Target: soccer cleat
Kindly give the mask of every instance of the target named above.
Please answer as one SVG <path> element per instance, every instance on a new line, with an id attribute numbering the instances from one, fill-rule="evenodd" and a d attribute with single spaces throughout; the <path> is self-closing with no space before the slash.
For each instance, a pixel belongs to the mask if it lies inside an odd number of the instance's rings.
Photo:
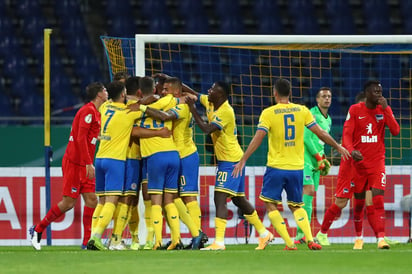
<path id="1" fill-rule="evenodd" d="M 87 250 L 87 245 L 82 244 L 81 247 L 82 250 Z"/>
<path id="2" fill-rule="evenodd" d="M 378 249 L 390 249 L 390 247 L 388 243 L 383 239 L 379 241 L 378 244 Z"/>
<path id="3" fill-rule="evenodd" d="M 400 242 L 396 240 L 392 240 L 385 236 L 384 239 L 389 245 L 395 245 L 400 244 Z"/>
<path id="4" fill-rule="evenodd" d="M 106 246 L 101 242 L 101 239 L 94 236 L 91 236 L 91 237 L 87 244 L 87 249 L 90 250 L 107 250 Z"/>
<path id="5" fill-rule="evenodd" d="M 353 247 L 353 250 L 361 250 L 363 249 L 363 245 L 364 243 L 362 239 L 356 239 Z"/>
<path id="6" fill-rule="evenodd" d="M 127 247 L 123 241 L 122 241 L 118 243 L 114 243 L 114 241 L 111 241 L 111 242 L 108 248 L 109 250 L 120 251 L 127 250 Z"/>
<path id="7" fill-rule="evenodd" d="M 321 250 L 322 248 L 322 246 L 318 244 L 313 241 L 309 241 L 308 244 L 308 248 L 311 250 Z"/>
<path id="8" fill-rule="evenodd" d="M 147 241 L 143 247 L 143 250 L 150 250 L 154 249 L 154 243 L 151 241 Z"/>
<path id="9" fill-rule="evenodd" d="M 184 246 L 181 241 L 177 241 L 179 242 L 171 243 L 167 248 L 167 250 L 180 250 L 184 249 Z"/>
<path id="10" fill-rule="evenodd" d="M 217 244 L 214 242 L 212 244 L 204 248 L 202 248 L 199 250 L 205 251 L 216 250 L 214 251 L 221 250 L 225 250 L 225 248 L 226 250 L 225 245 L 221 245 Z"/>
<path id="11" fill-rule="evenodd" d="M 258 246 L 254 249 L 257 250 L 264 250 L 267 245 L 272 241 L 274 240 L 274 235 L 270 232 L 267 233 L 269 234 L 265 237 L 259 237 L 259 241 Z"/>
<path id="12" fill-rule="evenodd" d="M 324 234 L 320 231 L 319 231 L 316 236 L 316 238 L 320 245 L 325 246 L 329 246 L 330 244 L 329 240 L 328 239 L 327 234 Z"/>
<path id="13" fill-rule="evenodd" d="M 282 250 L 288 250 L 286 251 L 291 250 L 297 250 L 297 248 L 294 244 L 292 247 L 290 247 L 286 245 L 284 249 Z"/>
<path id="14" fill-rule="evenodd" d="M 132 242 L 129 248 L 132 250 L 139 250 L 140 249 L 140 245 L 139 242 Z"/>
<path id="15" fill-rule="evenodd" d="M 201 236 L 202 234 L 201 244 L 199 246 L 200 248 L 204 248 L 205 243 L 209 242 L 208 241 L 208 236 L 202 231 L 200 231 Z"/>
<path id="16" fill-rule="evenodd" d="M 303 238 L 302 238 L 298 240 L 295 239 L 294 242 L 294 244 L 306 244 L 306 240 L 304 236 Z"/>
<path id="17" fill-rule="evenodd" d="M 42 233 L 35 231 L 35 225 L 31 226 L 33 227 L 30 227 L 29 231 L 31 238 L 31 244 L 35 250 L 41 250 L 41 241 Z"/>
<path id="18" fill-rule="evenodd" d="M 198 250 L 200 249 L 200 245 L 202 240 L 202 231 L 197 237 L 193 237 L 192 240 L 191 245 L 192 245 L 191 249 L 194 250 Z"/>
<path id="19" fill-rule="evenodd" d="M 161 242 L 158 242 L 154 244 L 152 249 L 155 250 L 161 250 L 165 248 L 162 248 L 162 246 Z"/>

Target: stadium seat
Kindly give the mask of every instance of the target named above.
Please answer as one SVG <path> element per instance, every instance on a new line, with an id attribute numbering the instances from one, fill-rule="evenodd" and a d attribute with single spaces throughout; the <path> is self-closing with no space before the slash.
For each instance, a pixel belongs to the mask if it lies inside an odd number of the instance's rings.
<path id="1" fill-rule="evenodd" d="M 183 19 L 185 19 L 185 25 L 184 32 L 188 34 L 208 34 L 210 29 L 209 26 L 209 20 L 206 15 L 202 14 L 197 14 L 199 15 L 189 15 Z"/>
<path id="2" fill-rule="evenodd" d="M 219 26 L 219 33 L 222 34 L 244 34 L 245 32 L 244 23 L 242 18 L 238 16 L 230 16 L 226 17 L 222 17 Z"/>
<path id="3" fill-rule="evenodd" d="M 75 1 L 71 0 L 60 0 L 58 1 L 54 1 L 54 9 L 57 15 L 59 16 L 72 18 L 73 19 L 81 17 L 80 5 Z M 123 1 L 119 1 L 119 2 L 123 2 Z M 124 2 L 128 2 L 126 1 L 124 1 Z"/>
<path id="4" fill-rule="evenodd" d="M 204 14 L 204 8 L 202 2 L 203 1 L 184 0 L 180 0 L 182 1 L 178 1 L 178 8 L 179 12 L 182 16 L 184 18 L 187 16 L 195 15 Z"/>
<path id="5" fill-rule="evenodd" d="M 0 14 L 0 34 L 3 39 L 6 36 L 14 34 L 12 21 L 6 14 L 3 15 Z"/>
<path id="6" fill-rule="evenodd" d="M 352 15 L 337 15 L 332 18 L 331 17 L 330 23 L 329 34 L 334 35 L 351 35 L 356 34 L 356 27 L 352 18 Z"/>
<path id="7" fill-rule="evenodd" d="M 265 17 L 279 17 L 279 11 L 278 13 L 279 8 L 278 4 L 274 1 L 260 0 L 256 0 L 253 4 L 253 12 L 256 18 L 259 20 Z"/>
<path id="8" fill-rule="evenodd" d="M 167 14 L 162 14 L 162 16 L 156 17 L 153 18 L 150 23 L 148 27 L 148 29 L 149 33 L 158 34 L 164 34 L 173 33 L 175 32 L 173 27 L 172 20 Z"/>
<path id="9" fill-rule="evenodd" d="M 151 18 L 157 18 L 164 14 L 168 10 L 167 8 L 166 1 L 164 0 L 158 0 L 156 1 L 144 1 L 143 0 L 142 5 L 140 8 L 141 14 L 144 14 L 148 19 Z M 158 15 L 160 16 L 155 16 Z"/>
<path id="10" fill-rule="evenodd" d="M 232 17 L 242 19 L 242 15 L 239 2 L 238 0 L 228 0 L 224 1 L 216 1 L 215 4 L 215 9 L 216 13 L 220 16 L 221 19 L 224 19 L 226 17 Z"/>
<path id="11" fill-rule="evenodd" d="M 283 34 L 284 32 L 282 23 L 279 17 L 275 16 L 267 16 L 263 17 L 260 17 L 257 22 L 257 33 L 262 34 Z"/>
<path id="12" fill-rule="evenodd" d="M 12 99 L 8 97 L 10 96 L 5 95 L 1 89 L 0 91 L 0 116 L 3 117 L 8 116 L 12 116 L 14 115 L 11 100 Z M 0 120 L 0 124 L 4 122 Z"/>
<path id="13" fill-rule="evenodd" d="M 393 34 L 393 30 L 390 21 L 388 17 L 384 18 L 380 17 L 375 17 L 377 18 L 372 18 L 370 19 L 366 22 L 367 26 L 367 33 L 371 35 L 381 35 L 385 34 L 388 35 Z"/>
<path id="14" fill-rule="evenodd" d="M 136 28 L 133 19 L 133 17 L 122 16 L 120 17 L 116 17 L 111 19 L 111 26 L 109 34 L 110 36 L 125 37 L 133 37 L 136 32 Z"/>
<path id="15" fill-rule="evenodd" d="M 30 75 L 27 73 L 19 73 L 21 74 L 16 76 L 12 78 L 11 91 L 11 95 L 20 97 L 21 99 L 32 93 L 35 93 L 37 89 L 36 86 L 34 79 L 31 77 L 27 77 Z"/>
<path id="16" fill-rule="evenodd" d="M 349 22 L 349 18 L 352 18 L 352 12 L 349 1 L 335 0 L 327 0 L 329 1 L 325 1 L 325 5 L 327 14 L 331 17 L 331 21 L 335 20 L 335 16 L 343 17 L 347 17 Z"/>
<path id="17" fill-rule="evenodd" d="M 22 17 L 24 18 L 29 17 L 42 17 L 42 12 L 38 1 L 28 0 L 19 0 L 21 1 L 17 1 L 16 9 L 18 14 Z"/>
<path id="18" fill-rule="evenodd" d="M 318 23 L 315 17 L 314 16 L 310 16 L 304 17 L 298 16 L 300 17 L 295 17 L 294 30 L 294 34 L 303 35 L 313 35 L 320 34 L 320 28 Z M 308 12 L 308 14 L 312 14 L 310 13 Z"/>
<path id="19" fill-rule="evenodd" d="M 132 7 L 130 3 L 130 1 L 112 1 L 108 0 L 110 1 L 106 1 L 105 12 L 109 19 L 111 19 L 123 17 L 132 17 Z"/>
<path id="20" fill-rule="evenodd" d="M 24 116 L 43 116 L 44 108 L 44 99 L 42 96 L 38 95 L 33 91 L 33 92 L 27 94 L 23 97 L 21 99 L 21 103 L 19 107 L 19 115 Z"/>

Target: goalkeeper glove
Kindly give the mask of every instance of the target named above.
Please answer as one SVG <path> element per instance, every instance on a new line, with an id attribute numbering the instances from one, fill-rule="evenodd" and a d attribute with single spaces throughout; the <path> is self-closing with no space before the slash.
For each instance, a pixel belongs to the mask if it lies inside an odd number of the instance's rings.
<path id="1" fill-rule="evenodd" d="M 321 176 L 325 176 L 328 175 L 330 170 L 331 166 L 330 162 L 327 160 L 325 156 L 324 157 L 322 160 L 322 162 L 324 166 L 324 168 L 320 170 L 320 174 Z"/>
<path id="2" fill-rule="evenodd" d="M 320 175 L 325 176 L 329 173 L 331 165 L 329 161 L 327 160 L 325 155 L 321 156 L 320 155 L 318 152 L 314 157 L 316 158 L 318 165 L 318 170 L 320 170 Z"/>

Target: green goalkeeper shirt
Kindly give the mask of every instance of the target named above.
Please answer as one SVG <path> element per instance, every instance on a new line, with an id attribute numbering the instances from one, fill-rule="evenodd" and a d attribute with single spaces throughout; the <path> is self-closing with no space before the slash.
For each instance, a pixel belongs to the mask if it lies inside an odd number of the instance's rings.
<path id="1" fill-rule="evenodd" d="M 321 156 L 324 155 L 324 142 L 318 138 L 316 134 L 315 134 L 309 129 L 305 128 L 304 135 L 304 146 L 305 150 L 304 157 L 305 165 L 310 166 L 315 170 L 318 166 L 317 161 L 314 156 L 315 154 L 319 153 Z M 332 121 L 329 115 L 325 117 L 322 113 L 318 106 L 315 106 L 310 109 L 310 111 L 313 115 L 315 119 L 317 124 L 323 129 L 329 133 L 332 125 Z"/>

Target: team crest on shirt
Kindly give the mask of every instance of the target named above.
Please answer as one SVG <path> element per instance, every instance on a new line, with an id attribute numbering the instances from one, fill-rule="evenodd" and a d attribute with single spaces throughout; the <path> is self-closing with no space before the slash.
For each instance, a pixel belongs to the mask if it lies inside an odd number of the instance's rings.
<path id="1" fill-rule="evenodd" d="M 133 190 L 137 190 L 137 184 L 136 183 L 132 183 L 131 186 L 132 191 Z"/>
<path id="2" fill-rule="evenodd" d="M 219 122 L 223 121 L 217 116 L 215 117 L 218 122 Z"/>
<path id="3" fill-rule="evenodd" d="M 381 119 L 382 121 L 384 118 L 383 114 L 376 114 L 375 117 L 378 123 Z"/>
<path id="4" fill-rule="evenodd" d="M 344 188 L 343 190 L 343 194 L 344 192 L 345 194 L 350 192 L 349 191 L 347 188 Z"/>
<path id="5" fill-rule="evenodd" d="M 72 186 L 71 193 L 76 193 L 77 192 L 77 188 L 73 187 Z"/>
<path id="6" fill-rule="evenodd" d="M 92 121 L 92 114 L 88 114 L 85 118 L 85 122 L 88 124 L 90 124 Z"/>

